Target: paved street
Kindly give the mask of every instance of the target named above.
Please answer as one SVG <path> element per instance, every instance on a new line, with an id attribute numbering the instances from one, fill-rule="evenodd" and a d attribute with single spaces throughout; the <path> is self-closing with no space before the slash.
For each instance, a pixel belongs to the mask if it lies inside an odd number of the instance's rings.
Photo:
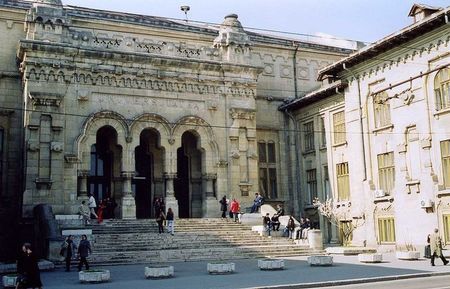
<path id="1" fill-rule="evenodd" d="M 278 288 L 309 288 L 326 283 L 332 285 L 339 281 L 347 284 L 359 279 L 375 278 L 394 279 L 416 274 L 420 274 L 421 278 L 410 279 L 405 283 L 418 284 L 415 280 L 432 280 L 424 277 L 434 274 L 450 274 L 450 266 L 443 266 L 438 262 L 436 267 L 429 266 L 429 260 L 411 261 L 398 261 L 391 255 L 385 255 L 386 262 L 381 264 L 362 264 L 357 261 L 357 257 L 351 256 L 334 256 L 335 264 L 331 267 L 310 267 L 306 262 L 306 257 L 292 258 L 286 258 L 286 269 L 282 271 L 260 271 L 257 267 L 257 260 L 242 260 L 236 261 L 236 273 L 229 275 L 207 275 L 205 262 L 171 263 L 175 268 L 175 277 L 170 279 L 154 280 L 148 280 L 144 278 L 144 265 L 136 265 L 104 267 L 111 271 L 112 279 L 109 283 L 90 285 L 80 285 L 77 272 L 64 272 L 60 269 L 54 272 L 45 272 L 41 275 L 46 288 L 62 288 L 66 289 L 77 288 L 153 288 L 157 289 L 178 288 L 188 289 L 217 288 L 260 288 L 284 285 Z M 450 280 L 450 275 L 435 280 Z M 391 288 L 398 288 L 394 282 Z M 414 288 L 429 288 L 427 287 L 410 287 Z M 353 287 L 357 288 L 370 288 L 368 287 Z M 427 285 L 426 281 L 420 284 Z M 293 286 L 300 283 L 300 286 Z"/>
<path id="2" fill-rule="evenodd" d="M 374 288 L 393 289 L 400 289 L 398 288 L 407 289 L 450 289 L 450 276 L 433 276 L 435 277 L 420 278 L 406 279 L 402 280 L 388 281 L 371 283 L 350 285 L 339 286 L 327 287 L 321 287 L 324 289 L 330 288 L 335 289 L 370 289 Z"/>

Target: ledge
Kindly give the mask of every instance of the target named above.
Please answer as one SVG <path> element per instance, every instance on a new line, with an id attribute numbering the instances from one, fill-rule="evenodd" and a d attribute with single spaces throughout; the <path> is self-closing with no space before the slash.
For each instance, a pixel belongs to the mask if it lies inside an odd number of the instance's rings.
<path id="1" fill-rule="evenodd" d="M 447 196 L 450 196 L 450 189 L 444 189 L 446 190 L 438 191 L 437 193 L 437 197 L 440 198 Z"/>
<path id="2" fill-rule="evenodd" d="M 375 203 L 384 202 L 392 202 L 394 201 L 394 197 L 392 196 L 386 196 L 384 197 L 374 198 L 373 202 Z"/>
<path id="3" fill-rule="evenodd" d="M 345 146 L 349 143 L 346 141 L 345 142 L 334 144 L 331 146 L 335 148 L 341 146 Z"/>
<path id="4" fill-rule="evenodd" d="M 441 115 L 450 113 L 450 107 L 448 107 L 443 109 L 442 109 L 438 111 L 437 111 L 433 114 L 436 119 L 440 119 L 439 118 Z"/>
<path id="5" fill-rule="evenodd" d="M 383 131 L 388 130 L 392 131 L 394 127 L 394 125 L 392 124 L 388 124 L 390 125 L 387 125 L 373 129 L 372 132 L 373 133 L 376 135 L 379 132 Z"/>
<path id="6" fill-rule="evenodd" d="M 377 251 L 376 249 L 367 247 L 344 247 L 340 246 L 342 247 L 332 247 L 326 248 L 326 252 L 329 254 L 349 255 L 353 255 L 366 254 L 376 253 Z"/>

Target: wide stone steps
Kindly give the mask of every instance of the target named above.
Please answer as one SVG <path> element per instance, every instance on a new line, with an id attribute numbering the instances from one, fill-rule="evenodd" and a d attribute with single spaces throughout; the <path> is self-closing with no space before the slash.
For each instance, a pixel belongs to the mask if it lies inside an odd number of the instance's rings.
<path id="1" fill-rule="evenodd" d="M 256 232 L 250 231 L 252 227 L 232 222 L 227 222 L 221 219 L 177 219 L 175 223 L 175 236 L 166 233 L 158 234 L 157 223 L 153 220 L 108 220 L 101 224 L 93 224 L 85 227 L 93 230 L 93 253 L 89 261 L 95 265 L 142 263 L 176 262 L 185 261 L 216 260 L 224 260 L 248 258 L 256 258 L 311 255 L 312 250 L 307 246 L 299 246 L 286 238 L 276 237 L 270 238 L 261 236 Z"/>

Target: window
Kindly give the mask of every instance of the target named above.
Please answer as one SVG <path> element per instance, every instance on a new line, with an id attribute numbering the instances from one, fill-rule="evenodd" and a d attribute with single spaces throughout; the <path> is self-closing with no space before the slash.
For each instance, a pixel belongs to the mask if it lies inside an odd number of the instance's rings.
<path id="1" fill-rule="evenodd" d="M 444 241 L 446 245 L 450 244 L 450 214 L 444 214 L 443 217 L 444 235 Z"/>
<path id="2" fill-rule="evenodd" d="M 349 182 L 349 174 L 348 163 L 339 163 L 341 164 L 337 164 L 337 176 L 338 196 L 338 201 L 344 201 L 349 200 L 350 193 Z"/>
<path id="3" fill-rule="evenodd" d="M 379 243 L 383 244 L 384 243 L 394 243 L 395 241 L 395 225 L 394 218 L 392 217 L 384 217 L 382 218 L 378 218 L 378 237 Z"/>
<path id="4" fill-rule="evenodd" d="M 390 107 L 389 101 L 385 101 L 388 97 L 386 93 L 384 93 L 377 95 L 374 99 L 374 110 L 375 128 L 378 128 L 387 126 L 391 124 Z"/>
<path id="5" fill-rule="evenodd" d="M 444 185 L 446 189 L 450 188 L 450 140 L 446 140 L 441 142 L 441 151 L 442 165 L 443 175 Z"/>
<path id="6" fill-rule="evenodd" d="M 394 155 L 393 151 L 388 153 L 382 154 L 377 155 L 378 163 L 379 184 L 379 188 L 388 194 L 391 193 L 395 185 L 395 176 Z"/>
<path id="7" fill-rule="evenodd" d="M 450 107 L 450 68 L 444 68 L 446 69 L 441 69 L 437 74 L 435 78 L 434 85 L 435 96 L 436 106 L 436 110 L 441 110 Z"/>
<path id="8" fill-rule="evenodd" d="M 274 199 L 278 197 L 277 186 L 276 154 L 275 143 L 273 142 L 258 142 L 259 168 L 259 186 L 260 192 L 265 198 Z"/>
<path id="9" fill-rule="evenodd" d="M 306 123 L 303 125 L 304 137 L 304 149 L 305 151 L 309 151 L 314 150 L 315 147 L 314 142 L 314 125 L 313 121 Z"/>
<path id="10" fill-rule="evenodd" d="M 346 142 L 346 138 L 345 117 L 345 113 L 346 112 L 343 111 L 336 113 L 333 116 L 334 137 L 334 145 L 338 145 L 343 144 Z"/>
<path id="11" fill-rule="evenodd" d="M 321 117 L 320 120 L 320 124 L 321 142 L 321 148 L 326 147 L 327 144 L 326 139 L 325 125 L 325 121 L 324 117 Z"/>
<path id="12" fill-rule="evenodd" d="M 306 170 L 307 187 L 308 191 L 308 198 L 307 200 L 309 204 L 312 204 L 314 199 L 317 198 L 317 186 L 316 169 Z"/>
<path id="13" fill-rule="evenodd" d="M 326 199 L 331 197 L 330 192 L 331 192 L 330 187 L 329 177 L 328 170 L 328 166 L 324 166 L 323 169 L 323 181 L 324 191 L 324 195 Z"/>

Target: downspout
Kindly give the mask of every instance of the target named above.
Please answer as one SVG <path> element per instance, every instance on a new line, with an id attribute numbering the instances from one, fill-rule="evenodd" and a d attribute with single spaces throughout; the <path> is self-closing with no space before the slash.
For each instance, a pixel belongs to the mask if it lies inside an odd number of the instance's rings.
<path id="1" fill-rule="evenodd" d="M 293 123 L 294 127 L 294 134 L 293 132 L 295 151 L 294 149 L 295 158 L 294 156 L 295 168 L 295 172 L 290 174 L 291 179 L 295 178 L 296 193 L 292 193 L 292 195 L 294 213 L 298 213 L 298 217 L 302 216 L 303 208 L 303 200 L 302 196 L 300 192 L 300 165 L 299 160 L 298 153 L 297 149 L 299 148 L 298 141 L 298 125 L 294 117 L 286 107 L 283 112 L 286 114 Z M 290 148 L 290 143 L 287 143 L 287 148 L 289 159 L 292 159 L 292 151 Z M 289 130 L 287 130 L 286 135 L 289 135 Z M 286 137 L 287 141 L 290 138 Z M 290 189 L 291 193 L 294 190 Z M 291 181 L 289 184 L 293 183 Z"/>
<path id="2" fill-rule="evenodd" d="M 359 112 L 359 116 L 361 131 L 361 138 L 362 146 L 363 160 L 364 176 L 363 181 L 367 181 L 367 171 L 366 156 L 365 152 L 366 152 L 364 136 L 363 130 L 362 109 L 361 88 L 360 83 L 360 79 L 350 70 L 346 68 L 346 65 L 344 61 L 343 66 L 344 70 L 349 72 L 357 81 L 358 101 Z M 345 103 L 345 98 L 344 101 Z"/>
<path id="3" fill-rule="evenodd" d="M 293 68 L 294 86 L 294 94 L 296 100 L 298 98 L 297 83 L 297 67 L 296 62 L 297 58 L 297 54 L 299 47 L 299 45 L 294 43 L 293 41 L 293 46 L 294 44 L 295 48 L 293 56 Z"/>

